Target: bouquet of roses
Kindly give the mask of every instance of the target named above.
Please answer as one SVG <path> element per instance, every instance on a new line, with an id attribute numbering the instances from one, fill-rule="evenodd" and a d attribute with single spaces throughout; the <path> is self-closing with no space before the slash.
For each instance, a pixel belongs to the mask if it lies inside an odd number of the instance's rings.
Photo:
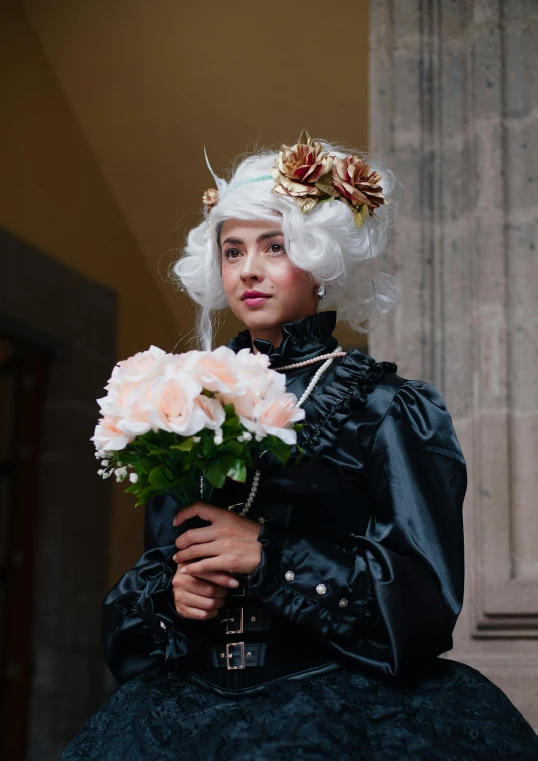
<path id="1" fill-rule="evenodd" d="M 170 354 L 153 345 L 149 349 L 117 363 L 106 386 L 107 396 L 97 400 L 102 413 L 92 438 L 102 467 L 98 472 L 104 479 L 115 473 L 117 481 L 130 480 L 130 486 L 125 490 L 138 496 L 137 507 L 156 495 L 171 495 L 186 505 L 199 500 L 209 501 L 215 487 L 222 488 L 227 478 L 242 482 L 246 481 L 247 467 L 253 467 L 253 451 L 270 451 L 285 465 L 297 440 L 297 431 L 303 427 L 298 421 L 304 418 L 304 410 L 297 406 L 297 396 L 285 391 L 285 376 L 269 368 L 269 357 L 261 353 L 255 354 L 245 348 L 236 353 L 224 345 L 212 351 L 190 351 L 180 354 Z M 297 445 L 299 458 L 304 451 Z"/>

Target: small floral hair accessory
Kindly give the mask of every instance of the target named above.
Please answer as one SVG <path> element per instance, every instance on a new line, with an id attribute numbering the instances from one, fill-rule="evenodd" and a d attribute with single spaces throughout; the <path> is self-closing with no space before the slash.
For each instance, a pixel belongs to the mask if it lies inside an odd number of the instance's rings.
<path id="1" fill-rule="evenodd" d="M 351 208 L 356 225 L 360 226 L 367 215 L 375 216 L 374 210 L 385 203 L 380 184 L 382 177 L 378 172 L 374 171 L 359 156 L 351 154 L 342 159 L 330 153 L 324 153 L 320 142 L 314 143 L 305 128 L 298 139 L 297 143 L 291 147 L 282 145 L 278 158 L 268 174 L 246 179 L 230 186 L 217 178 L 210 166 L 206 156 L 207 165 L 223 193 L 214 188 L 207 189 L 203 195 L 204 212 L 206 216 L 217 203 L 237 187 L 262 180 L 274 179 L 273 193 L 294 198 L 303 213 L 311 211 L 318 203 L 335 199 L 342 201 Z"/>
<path id="2" fill-rule="evenodd" d="M 218 203 L 219 199 L 219 193 L 217 189 L 213 188 L 208 188 L 203 195 L 202 200 L 204 207 L 204 211 L 206 214 Z"/>

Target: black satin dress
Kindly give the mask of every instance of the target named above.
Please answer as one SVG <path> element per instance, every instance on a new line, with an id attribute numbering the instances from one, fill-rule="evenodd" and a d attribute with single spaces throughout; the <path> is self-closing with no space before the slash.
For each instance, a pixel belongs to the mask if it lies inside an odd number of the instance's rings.
<path id="1" fill-rule="evenodd" d="M 332 363 L 305 403 L 306 423 L 297 440 L 307 450 L 301 461 L 282 467 L 271 454 L 262 456 L 255 462 L 261 473 L 260 487 L 248 517 L 261 522 L 262 560 L 256 571 L 231 593 L 218 618 L 204 622 L 182 619 L 174 610 L 171 582 L 176 569 L 174 540 L 181 530 L 171 525 L 180 504 L 170 498 L 153 498 L 145 507 L 145 553 L 107 594 L 103 607 L 103 643 L 105 660 L 120 686 L 65 749 L 60 761 L 181 761 L 277 761 L 281 759 L 399 761 L 538 760 L 538 736 L 505 694 L 476 669 L 441 656 L 452 648 L 452 633 L 462 606 L 464 586 L 463 501 L 467 485 L 465 461 L 443 399 L 432 384 L 398 377 L 394 363 L 378 362 L 355 348 Z M 270 356 L 274 368 L 334 351 L 336 312 L 330 310 L 284 325 L 281 346 L 256 338 L 255 347 Z M 220 507 L 245 502 L 253 474 L 246 485 L 229 481 L 211 500 Z M 287 389 L 300 397 L 320 364 L 286 372 Z M 227 344 L 235 351 L 252 345 L 246 329 Z"/>

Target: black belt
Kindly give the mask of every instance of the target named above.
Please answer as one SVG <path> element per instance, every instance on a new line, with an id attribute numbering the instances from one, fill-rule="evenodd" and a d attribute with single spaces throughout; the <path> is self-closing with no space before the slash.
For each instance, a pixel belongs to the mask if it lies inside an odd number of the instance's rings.
<path id="1" fill-rule="evenodd" d="M 307 626 L 293 623 L 276 614 L 249 594 L 248 581 L 242 582 L 239 588 L 230 592 L 225 605 L 212 622 L 208 622 L 206 638 L 194 648 L 188 671 L 182 673 L 188 680 L 222 694 L 252 693 L 262 691 L 265 684 L 287 678 L 299 678 L 340 667 L 335 660 L 335 654 L 324 639 Z"/>
<path id="2" fill-rule="evenodd" d="M 194 652 L 187 671 L 181 674 L 190 681 L 221 694 L 255 693 L 263 690 L 265 684 L 287 678 L 302 678 L 340 667 L 328 645 L 304 626 L 296 624 L 283 625 L 273 614 L 269 630 L 249 631 L 244 627 L 257 623 L 250 621 L 256 609 L 244 607 L 243 612 L 243 633 L 229 634 L 229 642 L 220 637 L 200 644 Z M 235 621 L 225 623 L 235 625 L 241 622 L 233 615 L 228 617 Z"/>
<path id="3" fill-rule="evenodd" d="M 270 625 L 271 616 L 270 612 L 267 608 L 255 607 L 230 607 L 220 610 L 224 615 L 219 621 L 226 624 L 224 634 L 227 635 L 242 634 L 245 632 L 257 632 L 266 631 Z"/>
<path id="4" fill-rule="evenodd" d="M 239 670 L 248 667 L 257 667 L 264 666 L 267 646 L 266 643 L 250 643 L 242 642 L 230 642 L 218 645 L 214 645 L 210 647 L 208 655 L 212 666 L 218 668 L 224 668 L 228 670 Z"/>

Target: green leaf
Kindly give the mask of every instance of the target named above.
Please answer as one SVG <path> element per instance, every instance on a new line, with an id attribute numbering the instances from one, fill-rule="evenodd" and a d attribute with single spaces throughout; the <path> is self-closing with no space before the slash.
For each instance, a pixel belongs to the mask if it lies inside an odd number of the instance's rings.
<path id="1" fill-rule="evenodd" d="M 151 487 L 147 487 L 147 488 L 141 491 L 138 496 L 138 500 L 135 505 L 135 507 L 146 503 L 151 497 L 160 494 L 159 490 Z"/>
<path id="2" fill-rule="evenodd" d="M 230 452 L 236 456 L 240 456 L 243 450 L 243 445 L 235 439 L 233 439 L 225 443 L 225 445 L 221 448 L 225 451 Z"/>
<path id="3" fill-rule="evenodd" d="M 165 465 L 161 465 L 152 469 L 148 476 L 148 481 L 151 486 L 158 489 L 166 489 L 173 481 L 173 477 L 169 469 Z"/>
<path id="4" fill-rule="evenodd" d="M 223 423 L 221 427 L 224 434 L 236 436 L 240 431 L 241 427 L 239 419 L 236 415 Z"/>
<path id="5" fill-rule="evenodd" d="M 275 452 L 276 457 L 277 457 L 282 464 L 284 466 L 285 466 L 289 459 L 290 455 L 290 451 L 283 452 L 279 450 L 279 451 Z"/>
<path id="6" fill-rule="evenodd" d="M 168 448 L 171 450 L 175 450 L 187 452 L 192 450 L 194 443 L 192 436 L 185 439 L 178 444 L 172 445 Z"/>
<path id="7" fill-rule="evenodd" d="M 222 488 L 226 480 L 226 471 L 223 470 L 221 465 L 217 459 L 216 461 L 212 463 L 205 469 L 204 474 L 211 484 L 217 488 Z"/>
<path id="8" fill-rule="evenodd" d="M 233 464 L 229 468 L 226 474 L 228 477 L 235 481 L 244 483 L 246 480 L 246 469 L 245 462 L 235 457 Z"/>

